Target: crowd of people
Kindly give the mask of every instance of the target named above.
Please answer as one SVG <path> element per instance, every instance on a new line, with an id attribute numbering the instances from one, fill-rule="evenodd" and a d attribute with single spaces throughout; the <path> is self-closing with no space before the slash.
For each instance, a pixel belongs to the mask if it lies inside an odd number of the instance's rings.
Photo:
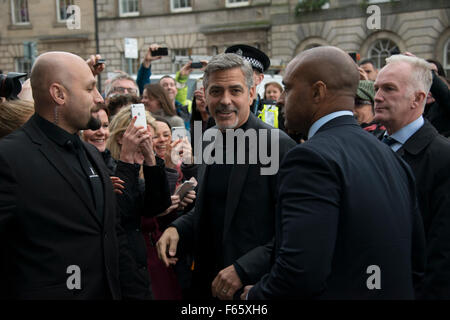
<path id="1" fill-rule="evenodd" d="M 379 70 L 369 58 L 357 63 L 340 48 L 324 46 L 303 51 L 287 65 L 282 82 L 266 82 L 262 98 L 256 92 L 270 66 L 270 58 L 259 49 L 246 45 L 234 45 L 207 61 L 201 61 L 203 74 L 190 100 L 186 84 L 193 69 L 189 61 L 173 77 L 164 75 L 157 83 L 150 83 L 151 65 L 162 57 L 151 55 L 160 45 L 152 44 L 140 65 L 136 80 L 124 72 L 107 81 L 105 92 L 98 92 L 96 76 L 106 69 L 100 55 L 93 55 L 87 60 L 67 52 L 45 52 L 35 60 L 30 78 L 20 86 L 22 91 L 5 94 L 0 105 L 0 295 L 2 299 L 153 299 L 157 300 L 322 299 L 450 299 L 450 102 L 448 82 L 439 61 L 422 59 L 408 52 L 386 58 L 386 65 Z M 274 174 L 261 174 L 268 165 L 264 158 L 254 157 L 256 147 L 267 150 L 279 167 Z M 135 104 L 144 104 L 146 126 L 138 125 L 132 110 Z M 212 149 L 212 157 L 198 162 L 197 154 Z M 185 135 L 174 134 L 181 127 Z"/>

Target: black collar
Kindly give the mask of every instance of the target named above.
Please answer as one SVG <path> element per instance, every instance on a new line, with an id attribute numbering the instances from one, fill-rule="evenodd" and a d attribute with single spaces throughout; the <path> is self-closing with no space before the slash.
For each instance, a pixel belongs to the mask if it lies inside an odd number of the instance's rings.
<path id="1" fill-rule="evenodd" d="M 80 138 L 77 134 L 71 134 L 63 129 L 45 119 L 36 113 L 35 113 L 34 117 L 37 125 L 47 137 L 53 141 L 58 145 L 62 147 L 74 146 L 78 148 L 82 145 Z"/>
<path id="2" fill-rule="evenodd" d="M 409 153 L 414 155 L 418 154 L 430 144 L 435 137 L 439 134 L 435 128 L 431 124 L 428 120 L 425 119 L 424 125 L 405 142 L 401 149 L 405 150 Z"/>

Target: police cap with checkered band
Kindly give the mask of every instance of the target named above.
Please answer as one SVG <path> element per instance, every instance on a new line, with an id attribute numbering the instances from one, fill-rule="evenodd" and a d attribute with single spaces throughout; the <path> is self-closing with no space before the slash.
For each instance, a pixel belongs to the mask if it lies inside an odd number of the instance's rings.
<path id="1" fill-rule="evenodd" d="M 227 48 L 224 53 L 233 53 L 237 54 L 241 56 L 246 60 L 250 62 L 252 66 L 252 68 L 262 73 L 263 73 L 269 68 L 270 64 L 270 60 L 267 55 L 258 49 L 254 47 L 242 44 L 238 44 Z"/>

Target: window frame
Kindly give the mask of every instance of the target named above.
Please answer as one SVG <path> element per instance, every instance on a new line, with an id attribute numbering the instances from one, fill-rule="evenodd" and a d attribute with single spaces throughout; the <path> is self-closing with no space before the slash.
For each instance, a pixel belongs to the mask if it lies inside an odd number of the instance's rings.
<path id="1" fill-rule="evenodd" d="M 21 57 L 16 57 L 14 60 L 14 65 L 16 72 L 23 73 L 21 72 L 26 72 L 28 76 L 31 74 L 32 62 L 30 59 L 25 59 L 27 58 L 23 56 Z M 29 64 L 29 71 L 23 70 L 18 66 L 22 65 L 23 66 L 25 64 Z"/>
<path id="2" fill-rule="evenodd" d="M 10 1 L 11 7 L 11 14 L 12 24 L 15 25 L 30 25 L 30 18 L 29 9 L 28 0 L 23 0 L 21 1 L 26 1 L 27 13 L 28 22 L 17 22 L 16 20 L 15 13 L 16 9 L 15 2 L 17 0 L 12 0 Z"/>
<path id="3" fill-rule="evenodd" d="M 230 2 L 230 0 L 225 0 L 225 6 L 228 8 L 238 7 L 249 6 L 250 4 L 250 0 L 243 1 L 237 2 Z"/>
<path id="4" fill-rule="evenodd" d="M 60 23 L 66 23 L 67 19 L 71 16 L 69 16 L 65 19 L 61 19 L 60 14 L 60 0 L 56 0 L 56 8 L 57 22 Z M 72 0 L 67 0 L 65 1 L 70 1 L 72 2 L 69 6 L 74 4 L 74 1 Z M 68 7 L 67 5 L 66 9 L 67 11 L 67 7 Z"/>
<path id="5" fill-rule="evenodd" d="M 400 46 L 393 40 L 389 38 L 379 38 L 372 42 L 368 49 L 367 56 L 367 57 L 371 59 L 375 62 L 376 66 L 377 69 L 381 69 L 385 64 L 385 61 L 383 65 L 382 62 L 379 58 L 379 53 L 377 57 L 372 55 L 372 51 L 379 42 L 388 41 L 389 41 L 392 45 L 393 43 L 400 53 Z M 390 54 L 388 57 L 392 56 L 391 50 L 395 48 L 394 47 L 390 47 Z M 385 50 L 383 50 L 379 52 L 383 52 Z"/>
<path id="6" fill-rule="evenodd" d="M 128 1 L 136 1 L 137 3 L 137 11 L 129 12 L 124 13 L 123 10 L 122 1 L 124 0 L 118 0 L 119 4 L 119 16 L 122 17 L 129 17 L 138 16 L 140 15 L 139 8 L 139 0 L 125 0 Z"/>
<path id="7" fill-rule="evenodd" d="M 174 1 L 176 0 L 170 0 L 170 8 L 171 12 L 175 13 L 182 12 L 191 12 L 193 8 L 192 7 L 192 2 L 189 7 L 177 8 L 174 7 Z M 191 0 L 190 0 L 191 2 L 193 1 Z M 179 1 L 181 0 L 177 0 Z"/>
<path id="8" fill-rule="evenodd" d="M 450 72 L 450 62 L 448 59 L 448 54 L 450 50 L 450 36 L 445 43 L 444 45 L 443 58 L 443 67 L 447 75 L 448 76 Z"/>

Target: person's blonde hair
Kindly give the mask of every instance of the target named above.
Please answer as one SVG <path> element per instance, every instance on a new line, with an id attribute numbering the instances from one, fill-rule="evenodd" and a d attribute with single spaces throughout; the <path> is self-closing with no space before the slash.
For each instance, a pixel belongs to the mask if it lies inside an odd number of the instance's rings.
<path id="1" fill-rule="evenodd" d="M 5 100 L 0 103 L 0 138 L 5 136 L 14 131 L 24 124 L 35 112 L 34 107 L 34 103 L 29 101 L 21 100 Z"/>
<path id="2" fill-rule="evenodd" d="M 111 122 L 109 127 L 110 131 L 110 135 L 107 141 L 106 148 L 110 150 L 112 157 L 117 160 L 120 158 L 121 146 L 118 142 L 118 138 L 123 135 L 132 119 L 131 114 L 131 105 L 121 108 L 120 110 L 113 118 Z M 149 125 L 156 131 L 155 119 L 151 115 L 149 111 L 146 111 L 146 117 L 148 126 Z"/>

